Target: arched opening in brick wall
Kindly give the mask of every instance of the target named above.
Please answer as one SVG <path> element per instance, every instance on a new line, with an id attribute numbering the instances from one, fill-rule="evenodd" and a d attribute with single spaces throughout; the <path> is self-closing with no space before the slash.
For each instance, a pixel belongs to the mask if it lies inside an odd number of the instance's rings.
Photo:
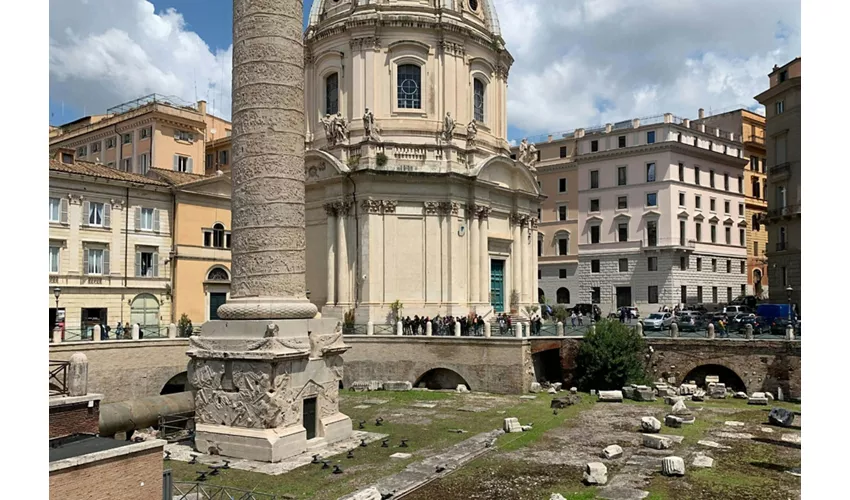
<path id="1" fill-rule="evenodd" d="M 724 383 L 728 390 L 739 392 L 747 392 L 747 388 L 742 378 L 731 369 L 722 365 L 714 364 L 701 365 L 693 369 L 682 379 L 682 383 L 693 381 L 700 387 L 705 387 L 705 380 L 706 376 L 718 376 L 721 383 Z"/>
<path id="2" fill-rule="evenodd" d="M 564 375 L 561 363 L 560 348 L 556 349 L 549 349 L 537 352 L 532 354 L 532 360 L 536 376 L 538 382 L 548 382 L 552 383 L 564 381 Z"/>
<path id="3" fill-rule="evenodd" d="M 191 389 L 188 382 L 187 372 L 184 371 L 172 377 L 163 387 L 159 395 L 164 395 L 184 392 Z"/>
<path id="4" fill-rule="evenodd" d="M 430 390 L 449 389 L 456 389 L 458 385 L 463 385 L 470 390 L 472 389 L 462 376 L 452 370 L 444 368 L 436 368 L 427 371 L 417 379 L 413 387 L 426 388 Z"/>

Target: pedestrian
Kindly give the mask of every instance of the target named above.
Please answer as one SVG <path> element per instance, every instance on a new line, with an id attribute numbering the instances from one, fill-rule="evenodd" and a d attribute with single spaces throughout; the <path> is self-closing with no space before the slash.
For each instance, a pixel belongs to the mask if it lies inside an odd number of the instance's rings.
<path id="1" fill-rule="evenodd" d="M 115 331 L 115 338 L 116 340 L 120 339 L 123 335 L 124 333 L 124 329 L 122 323 L 118 320 L 117 325 Z"/>
<path id="2" fill-rule="evenodd" d="M 574 310 L 571 313 L 571 323 L 572 327 L 575 327 L 577 324 L 577 316 Z"/>
<path id="3" fill-rule="evenodd" d="M 578 322 L 578 326 L 583 326 L 583 314 L 580 310 L 577 317 Z"/>
<path id="4" fill-rule="evenodd" d="M 132 329 L 129 323 L 130 322 L 125 322 L 124 329 L 124 339 L 132 339 Z"/>

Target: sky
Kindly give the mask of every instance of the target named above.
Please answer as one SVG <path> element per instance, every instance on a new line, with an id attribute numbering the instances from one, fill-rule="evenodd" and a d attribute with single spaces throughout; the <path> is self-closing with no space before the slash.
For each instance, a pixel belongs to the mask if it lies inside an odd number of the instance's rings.
<path id="1" fill-rule="evenodd" d="M 753 97 L 767 88 L 770 69 L 801 55 L 800 0 L 670 0 L 494 0 L 506 45 L 515 60 L 509 77 L 508 102 L 509 141 L 670 112 L 683 117 L 694 117 L 701 107 L 708 112 L 744 107 L 761 110 Z M 211 113 L 230 117 L 232 0 L 50 0 L 50 124 L 58 125 L 86 115 L 106 112 L 106 108 L 152 93 L 175 96 L 189 103 L 204 98 Z M 305 22 L 312 0 L 305 0 Z"/>

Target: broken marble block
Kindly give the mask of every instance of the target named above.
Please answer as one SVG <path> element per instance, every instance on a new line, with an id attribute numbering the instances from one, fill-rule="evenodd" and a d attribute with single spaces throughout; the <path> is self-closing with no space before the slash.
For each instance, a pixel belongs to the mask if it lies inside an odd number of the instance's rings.
<path id="1" fill-rule="evenodd" d="M 704 401 L 707 392 L 701 389 L 697 389 L 691 396 L 692 400 L 695 401 Z"/>
<path id="2" fill-rule="evenodd" d="M 673 405 L 671 411 L 673 415 L 690 415 L 691 413 L 689 409 L 685 406 L 684 401 L 680 400 Z"/>
<path id="3" fill-rule="evenodd" d="M 699 388 L 694 384 L 683 384 L 679 386 L 678 393 L 680 395 L 693 395 Z"/>
<path id="4" fill-rule="evenodd" d="M 655 393 L 652 389 L 648 388 L 639 388 L 634 390 L 633 397 L 632 399 L 636 401 L 647 402 L 655 401 L 656 399 Z"/>
<path id="5" fill-rule="evenodd" d="M 549 498 L 549 500 L 566 500 L 566 498 L 562 495 L 558 493 L 552 493 Z"/>
<path id="6" fill-rule="evenodd" d="M 775 399 L 772 393 L 770 392 L 764 392 L 764 394 L 769 401 L 773 401 Z"/>
<path id="7" fill-rule="evenodd" d="M 578 391 L 577 387 L 571 387 L 570 389 L 570 393 L 573 394 L 577 394 L 578 392 Z"/>
<path id="8" fill-rule="evenodd" d="M 621 446 L 617 445 L 611 445 L 602 450 L 602 456 L 607 459 L 613 459 L 620 458 L 623 454 L 623 450 Z"/>
<path id="9" fill-rule="evenodd" d="M 380 491 L 374 486 L 357 492 L 350 497 L 348 497 L 352 500 L 380 500 L 383 498 Z"/>
<path id="10" fill-rule="evenodd" d="M 692 466 L 700 468 L 709 468 L 713 467 L 714 459 L 703 454 L 699 453 L 694 458 L 692 462 Z"/>
<path id="11" fill-rule="evenodd" d="M 466 385 L 464 384 L 458 384 L 456 388 L 456 392 L 461 393 L 466 393 L 470 392 Z"/>
<path id="12" fill-rule="evenodd" d="M 549 388 L 547 391 L 548 394 L 553 394 L 551 395 L 557 394 L 558 391 L 553 387 L 549 387 Z"/>
<path id="13" fill-rule="evenodd" d="M 504 419 L 504 424 L 503 428 L 505 433 L 518 433 L 523 432 L 522 426 L 520 424 L 517 418 L 513 417 Z"/>
<path id="14" fill-rule="evenodd" d="M 539 392 L 541 391 L 541 387 L 540 383 L 536 382 L 532 382 L 530 386 L 530 392 L 535 393 Z"/>
<path id="15" fill-rule="evenodd" d="M 667 415 L 665 418 L 665 425 L 669 427 L 676 428 L 680 428 L 683 423 L 682 417 L 674 415 Z"/>
<path id="16" fill-rule="evenodd" d="M 784 427 L 790 427 L 794 423 L 795 414 L 791 411 L 787 410 L 783 408 L 775 407 L 769 413 L 768 418 L 770 423 L 776 425 Z"/>
<path id="17" fill-rule="evenodd" d="M 683 476 L 685 473 L 685 466 L 683 458 L 674 456 L 669 457 L 662 458 L 662 474 L 666 476 Z"/>
<path id="18" fill-rule="evenodd" d="M 764 392 L 757 392 L 752 394 L 748 399 L 748 405 L 768 405 L 769 401 Z"/>
<path id="19" fill-rule="evenodd" d="M 709 391 L 711 398 L 718 399 L 725 399 L 727 395 L 727 390 L 724 383 L 715 383 L 712 385 L 710 385 L 710 391 Z"/>
<path id="20" fill-rule="evenodd" d="M 599 391 L 598 402 L 623 402 L 623 395 L 622 391 L 618 390 L 612 390 L 610 391 Z"/>
<path id="21" fill-rule="evenodd" d="M 377 391 L 383 389 L 383 385 L 381 381 L 375 380 L 368 381 L 356 381 L 352 383 L 351 388 L 354 392 Z"/>
<path id="22" fill-rule="evenodd" d="M 649 416 L 647 417 L 641 417 L 641 428 L 642 432 L 649 433 L 656 433 L 660 432 L 661 428 L 661 424 L 659 420 L 654 417 Z"/>
<path id="23" fill-rule="evenodd" d="M 597 391 L 593 389 L 590 390 L 590 395 L 593 396 L 597 394 Z"/>
<path id="24" fill-rule="evenodd" d="M 665 396 L 664 399 L 665 404 L 670 405 L 674 405 L 679 402 L 684 400 L 684 396 Z"/>
<path id="25" fill-rule="evenodd" d="M 718 383 L 721 381 L 720 380 L 719 376 L 713 375 L 709 375 L 705 377 L 705 383 L 707 384 L 714 383 Z"/>
<path id="26" fill-rule="evenodd" d="M 667 383 L 665 382 L 657 382 L 654 384 L 654 388 L 658 390 L 659 392 L 666 391 L 669 387 Z"/>
<path id="27" fill-rule="evenodd" d="M 672 445 L 672 441 L 669 437 L 664 437 L 653 434 L 643 434 L 643 446 L 654 449 L 660 450 L 665 449 L 669 449 Z"/>
<path id="28" fill-rule="evenodd" d="M 695 422 L 695 418 L 694 416 L 690 416 L 683 415 L 678 417 L 680 420 L 681 418 L 682 424 L 694 424 Z"/>
<path id="29" fill-rule="evenodd" d="M 636 389 L 632 387 L 628 386 L 622 388 L 622 391 L 624 398 L 629 399 L 635 399 Z"/>
<path id="30" fill-rule="evenodd" d="M 737 391 L 739 392 L 735 392 L 733 397 L 736 399 L 748 399 L 748 397 L 746 393 L 741 391 Z"/>
<path id="31" fill-rule="evenodd" d="M 550 408 L 561 409 L 571 405 L 576 404 L 580 401 L 580 396 L 571 394 L 564 397 L 553 398 L 550 404 Z"/>
<path id="32" fill-rule="evenodd" d="M 383 389 L 386 391 L 408 391 L 412 390 L 412 383 L 408 381 L 388 381 L 383 383 Z"/>
<path id="33" fill-rule="evenodd" d="M 555 382 L 557 383 L 553 383 L 552 386 L 556 391 L 561 391 L 562 389 L 563 383 L 559 382 Z"/>
<path id="34" fill-rule="evenodd" d="M 585 471 L 583 477 L 584 482 L 589 485 L 603 485 L 607 483 L 607 468 L 603 463 L 597 462 L 591 462 L 586 465 Z"/>

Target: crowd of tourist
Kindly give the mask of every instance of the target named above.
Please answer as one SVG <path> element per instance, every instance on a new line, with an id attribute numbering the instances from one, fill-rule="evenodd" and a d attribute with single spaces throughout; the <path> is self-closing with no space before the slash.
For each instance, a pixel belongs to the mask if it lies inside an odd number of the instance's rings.
<path id="1" fill-rule="evenodd" d="M 437 336 L 451 336 L 455 335 L 456 325 L 460 324 L 461 336 L 484 336 L 484 319 L 480 316 L 473 313 L 466 317 L 440 316 L 439 315 L 432 318 L 426 316 L 420 317 L 416 314 L 412 319 L 408 316 L 402 319 L 402 330 L 404 335 L 426 335 L 427 324 L 430 320 L 432 327 L 432 335 Z"/>

